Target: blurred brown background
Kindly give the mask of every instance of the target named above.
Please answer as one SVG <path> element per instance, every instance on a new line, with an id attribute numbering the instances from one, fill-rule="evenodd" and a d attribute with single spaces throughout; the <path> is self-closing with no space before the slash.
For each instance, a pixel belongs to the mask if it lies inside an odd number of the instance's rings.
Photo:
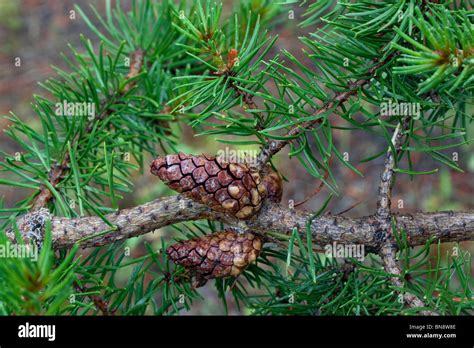
<path id="1" fill-rule="evenodd" d="M 39 0 L 1 0 L 0 5 L 0 115 L 5 115 L 12 111 L 32 127 L 40 126 L 30 105 L 33 94 L 46 94 L 37 83 L 55 75 L 51 65 L 65 68 L 65 64 L 60 56 L 60 52 L 68 52 L 67 43 L 77 46 L 80 32 L 98 42 L 77 13 L 75 21 L 68 18 L 75 2 L 85 9 L 92 3 L 100 13 L 104 13 L 105 1 Z M 474 160 L 473 145 L 457 149 L 449 149 L 442 152 L 449 156 L 456 150 L 459 155 L 459 163 L 466 173 L 458 173 L 432 160 L 428 155 L 421 153 L 413 155 L 416 170 L 429 170 L 439 168 L 438 174 L 417 176 L 412 180 L 406 175 L 398 175 L 393 196 L 394 209 L 404 212 L 447 210 L 474 210 Z M 339 197 L 334 197 L 327 209 L 335 214 L 361 202 L 346 214 L 354 216 L 368 215 L 374 211 L 379 177 L 383 162 L 383 157 L 368 163 L 359 163 L 360 160 L 381 151 L 385 145 L 384 139 L 368 135 L 361 131 L 345 132 L 334 130 L 334 142 L 342 153 L 347 152 L 351 163 L 363 173 L 364 177 L 359 176 L 334 160 L 333 166 L 339 189 Z M 276 162 L 277 167 L 288 180 L 284 188 L 284 202 L 291 199 L 297 202 L 301 201 L 319 185 L 319 181 L 308 175 L 303 167 L 294 159 L 290 161 L 284 155 L 280 155 Z M 273 52 L 277 52 L 280 47 L 299 55 L 301 44 L 296 38 L 307 31 L 296 27 L 302 11 L 295 6 L 295 20 L 289 19 L 275 30 L 280 37 Z M 145 169 L 145 174 L 134 173 L 135 191 L 121 202 L 121 208 L 138 204 L 156 197 L 155 192 L 150 192 L 150 182 L 156 182 Z M 192 314 L 219 314 L 220 302 L 212 286 L 207 285 L 202 291 L 206 301 L 193 307 Z M 182 143 L 183 150 L 215 152 L 217 146 L 212 138 L 206 139 L 183 136 Z M 7 207 L 11 207 L 19 198 L 29 194 L 1 186 L 0 196 L 4 196 Z M 318 210 L 330 191 L 325 188 L 319 194 L 301 207 L 308 210 Z M 10 154 L 18 151 L 17 145 L 0 132 L 0 149 Z M 229 9 L 239 1 L 224 1 L 225 8 Z M 8 121 L 1 117 L 0 124 L 2 130 L 8 127 Z M 14 67 L 15 57 L 21 57 L 21 67 Z M 462 243 L 463 247 L 474 251 L 473 243 Z M 397 202 L 403 199 L 403 209 L 397 209 Z M 156 234 L 141 238 L 156 239 Z M 140 254 L 140 247 L 134 253 Z M 334 119 L 335 125 L 341 121 Z M 192 132 L 185 128 L 184 133 Z M 231 306 L 230 313 L 235 313 Z M 446 244 L 444 248 L 452 247 Z"/>

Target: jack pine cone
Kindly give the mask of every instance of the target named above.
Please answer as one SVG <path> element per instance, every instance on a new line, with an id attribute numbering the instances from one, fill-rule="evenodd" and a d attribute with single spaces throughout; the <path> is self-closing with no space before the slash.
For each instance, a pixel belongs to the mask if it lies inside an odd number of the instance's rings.
<path id="1" fill-rule="evenodd" d="M 166 251 L 169 258 L 175 263 L 183 266 L 191 271 L 198 278 L 206 280 L 216 278 L 223 278 L 231 276 L 237 277 L 244 271 L 246 267 L 258 257 L 262 248 L 262 239 L 255 234 L 248 232 L 242 234 L 229 229 L 224 231 L 179 242 L 168 247 Z"/>
<path id="2" fill-rule="evenodd" d="M 214 210 L 231 214 L 240 219 L 248 219 L 257 213 L 260 209 L 267 193 L 266 187 L 263 183 L 259 173 L 250 169 L 246 164 L 234 163 L 229 163 L 218 157 L 203 155 L 196 156 L 179 153 L 156 158 L 151 165 L 151 173 L 157 176 L 171 188 L 197 201 L 207 205 Z"/>

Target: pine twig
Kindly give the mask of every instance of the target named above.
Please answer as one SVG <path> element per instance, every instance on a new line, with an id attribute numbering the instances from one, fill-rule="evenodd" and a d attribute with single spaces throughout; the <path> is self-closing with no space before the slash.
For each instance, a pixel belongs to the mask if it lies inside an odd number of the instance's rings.
<path id="1" fill-rule="evenodd" d="M 392 151 L 392 146 L 388 149 L 379 187 L 379 191 L 376 210 L 375 217 L 378 222 L 379 232 L 383 237 L 383 243 L 380 251 L 380 255 L 383 261 L 385 270 L 389 273 L 395 275 L 390 278 L 391 283 L 396 287 L 400 289 L 404 289 L 404 284 L 400 278 L 402 271 L 396 260 L 396 249 L 392 229 L 391 198 L 394 178 L 395 158 L 400 150 L 402 142 L 403 133 L 407 128 L 409 122 L 406 117 L 402 122 L 398 124 L 391 140 L 393 148 L 395 152 Z M 415 295 L 407 292 L 405 292 L 402 297 L 409 307 L 413 308 L 426 307 L 425 303 Z M 439 315 L 432 311 L 424 310 L 419 313 L 423 315 Z"/>
<path id="2" fill-rule="evenodd" d="M 139 48 L 133 52 L 132 53 L 131 58 L 131 62 L 127 76 L 126 75 L 127 80 L 129 80 L 137 76 L 141 72 L 144 62 L 145 51 L 140 48 Z M 126 84 L 121 92 L 122 95 L 127 93 L 136 85 L 137 81 L 133 80 Z"/>
<path id="3" fill-rule="evenodd" d="M 394 275 L 390 279 L 391 283 L 396 287 L 400 289 L 404 289 L 404 285 L 400 278 L 402 273 L 400 267 L 397 263 L 396 258 L 396 250 L 391 242 L 387 242 L 380 250 L 380 255 L 383 261 L 385 270 L 390 273 Z M 409 307 L 414 308 L 419 308 L 426 307 L 425 303 L 415 295 L 408 292 L 404 292 L 403 295 L 403 300 Z M 425 316 L 435 316 L 439 314 L 435 312 L 430 310 L 423 310 L 418 313 Z"/>
<path id="4" fill-rule="evenodd" d="M 63 159 L 60 164 L 53 165 L 48 174 L 48 180 L 53 189 L 61 182 L 68 171 L 71 160 L 69 152 L 66 152 Z M 47 205 L 54 197 L 48 186 L 43 184 L 38 194 L 33 200 L 30 211 L 36 211 L 47 206 Z M 127 79 L 131 79 L 138 75 L 143 65 L 144 57 L 144 52 L 142 49 L 138 49 L 131 54 L 131 63 Z M 109 116 L 113 113 L 113 109 L 107 108 L 94 118 L 95 119 L 86 126 L 85 134 L 90 134 L 96 124 Z M 117 92 L 119 97 L 129 92 L 136 83 L 136 79 L 125 85 L 122 91 Z M 80 136 L 77 136 L 73 142 L 77 142 Z M 107 103 L 103 102 L 104 106 Z"/>
<path id="5" fill-rule="evenodd" d="M 331 100 L 323 104 L 313 115 L 314 116 L 321 115 L 331 110 L 336 108 L 345 102 L 353 95 L 357 94 L 360 88 L 369 83 L 372 78 L 376 75 L 377 71 L 389 61 L 398 55 L 400 52 L 393 52 L 384 59 L 380 61 L 378 57 L 372 61 L 373 65 L 367 72 L 368 77 L 353 82 L 349 82 L 347 90 L 345 92 L 339 93 Z M 257 168 L 263 168 L 268 161 L 278 152 L 291 142 L 292 138 L 305 132 L 313 128 L 317 124 L 321 122 L 319 118 L 314 120 L 307 121 L 290 129 L 286 136 L 291 139 L 281 140 L 271 140 L 266 143 L 260 152 L 255 163 Z"/>
<path id="6" fill-rule="evenodd" d="M 238 51 L 235 49 L 231 49 L 228 54 L 227 60 L 227 64 L 223 65 L 221 69 L 213 73 L 214 76 L 224 76 L 228 79 L 236 75 L 236 74 L 233 68 L 238 60 Z M 242 97 L 242 101 L 248 109 L 258 110 L 258 106 L 253 99 L 253 95 L 239 88 L 238 84 L 234 80 L 230 80 L 229 85 L 235 92 L 238 97 Z M 258 131 L 264 129 L 263 121 L 263 117 L 260 112 L 255 114 L 257 120 L 256 129 Z"/>

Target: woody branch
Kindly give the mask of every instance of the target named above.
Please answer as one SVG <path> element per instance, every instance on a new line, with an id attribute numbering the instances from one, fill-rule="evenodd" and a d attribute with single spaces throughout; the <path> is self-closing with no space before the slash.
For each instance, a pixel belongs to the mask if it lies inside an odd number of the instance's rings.
<path id="1" fill-rule="evenodd" d="M 56 249 L 67 248 L 77 242 L 84 247 L 98 246 L 145 234 L 166 226 L 181 222 L 205 219 L 220 221 L 231 226 L 249 229 L 260 233 L 275 232 L 290 235 L 295 227 L 305 237 L 306 225 L 311 214 L 307 212 L 289 209 L 272 202 L 266 202 L 257 216 L 247 221 L 240 220 L 227 214 L 214 211 L 207 206 L 180 195 L 158 199 L 129 209 L 125 209 L 106 215 L 109 224 L 99 217 L 87 217 L 70 219 L 62 217 L 51 217 L 51 223 L 53 244 Z M 439 212 L 435 213 L 395 214 L 397 229 L 405 229 L 410 246 L 422 245 L 429 241 L 454 242 L 474 240 L 474 212 Z M 356 218 L 351 218 L 340 215 L 326 214 L 313 221 L 310 226 L 313 242 L 320 245 L 335 243 L 342 244 L 363 244 L 368 252 L 378 252 L 385 242 L 384 233 L 379 229 L 377 217 L 373 215 Z M 30 224 L 25 223 L 34 219 L 34 214 L 41 214 L 41 210 L 21 216 L 17 224 L 22 234 L 27 235 Z M 11 231 L 7 235 L 12 239 L 16 239 Z"/>
<path id="2" fill-rule="evenodd" d="M 395 239 L 393 235 L 392 222 L 397 220 L 397 217 L 391 215 L 391 200 L 395 171 L 396 158 L 399 154 L 404 136 L 404 131 L 408 128 L 409 122 L 408 118 L 404 118 L 398 125 L 395 130 L 391 141 L 392 143 L 387 152 L 383 171 L 381 177 L 377 205 L 376 216 L 379 232 L 383 237 L 383 241 L 379 253 L 384 264 L 384 269 L 391 274 L 390 280 L 396 289 L 404 289 L 404 284 L 402 280 L 402 271 L 396 259 L 396 255 L 397 249 Z M 405 303 L 412 308 L 421 308 L 426 307 L 425 303 L 415 295 L 409 292 L 405 291 L 401 294 Z M 438 315 L 434 311 L 422 310 L 419 314 L 426 315 Z M 398 231 L 398 225 L 396 230 Z"/>

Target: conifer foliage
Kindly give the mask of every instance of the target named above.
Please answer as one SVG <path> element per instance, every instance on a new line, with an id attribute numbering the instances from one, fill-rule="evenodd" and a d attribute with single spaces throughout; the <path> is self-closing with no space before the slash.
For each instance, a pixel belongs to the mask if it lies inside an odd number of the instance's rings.
<path id="1" fill-rule="evenodd" d="M 40 127 L 30 127 L 21 116 L 10 113 L 5 133 L 22 149 L 19 155 L 0 151 L 0 183 L 32 193 L 9 207 L 0 200 L 1 251 L 0 270 L 0 315 L 45 314 L 84 315 L 171 315 L 193 310 L 193 304 L 205 301 L 198 286 L 210 283 L 226 312 L 230 293 L 240 313 L 324 315 L 401 315 L 412 314 L 473 315 L 474 289 L 471 254 L 457 243 L 450 255 L 442 255 L 441 241 L 474 240 L 474 212 L 459 216 L 453 211 L 453 224 L 463 231 L 452 235 L 446 229 L 438 240 L 412 227 L 417 221 L 401 224 L 389 208 L 394 175 L 398 181 L 419 175 L 437 175 L 438 169 L 419 171 L 418 158 L 433 158 L 438 166 L 463 173 L 467 166 L 445 154 L 445 149 L 469 147 L 474 75 L 473 8 L 467 1 L 391 0 L 342 1 L 332 0 L 274 2 L 267 0 L 236 1 L 232 10 L 212 1 L 132 1 L 130 6 L 107 1 L 104 13 L 82 5 L 75 8 L 94 36 L 81 36 L 82 45 L 63 55 L 67 69 L 55 68 L 57 75 L 40 84 L 46 93 L 34 96 L 33 109 Z M 334 130 L 345 132 L 356 130 L 384 139 L 385 148 L 372 151 L 365 163 L 385 157 L 385 167 L 380 170 L 378 211 L 366 218 L 376 230 L 377 248 L 363 251 L 360 258 L 349 256 L 343 261 L 324 253 L 334 236 L 327 226 L 328 245 L 315 245 L 313 231 L 339 187 L 333 170 L 337 167 L 363 175 L 333 141 Z M 135 189 L 132 176 L 149 170 L 179 194 L 179 204 L 207 205 L 186 222 L 167 205 L 159 213 L 177 221 L 167 228 L 171 235 L 151 242 L 132 239 L 107 243 L 107 237 L 121 232 L 110 220 L 111 215 L 131 221 L 120 201 Z M 309 213 L 305 223 L 282 229 L 299 208 L 281 201 L 284 174 L 277 171 L 282 160 L 303 167 L 308 177 L 320 180 L 330 193 L 319 211 Z M 195 153 L 184 155 L 180 140 L 184 126 L 215 145 L 216 152 L 224 146 L 245 147 L 251 158 L 241 162 Z M 275 33 L 297 16 L 302 52 L 283 49 Z M 72 219 L 68 226 L 86 226 L 88 217 L 98 217 L 108 227 L 87 235 L 86 229 L 61 228 L 62 221 Z M 259 219 L 271 215 L 277 205 L 290 211 L 274 218 L 265 231 L 259 230 Z M 57 248 L 54 242 L 71 235 L 78 236 L 73 249 Z M 105 236 L 101 245 L 78 252 L 83 241 Z M 165 194 L 158 179 L 150 184 L 150 200 Z M 334 227 L 356 232 L 350 221 L 334 217 Z M 36 254 L 38 259 L 4 256 L 13 250 Z M 413 245 L 409 231 L 418 231 L 424 242 Z M 159 220 L 158 211 L 143 218 Z M 131 236 L 153 231 L 138 228 Z"/>

